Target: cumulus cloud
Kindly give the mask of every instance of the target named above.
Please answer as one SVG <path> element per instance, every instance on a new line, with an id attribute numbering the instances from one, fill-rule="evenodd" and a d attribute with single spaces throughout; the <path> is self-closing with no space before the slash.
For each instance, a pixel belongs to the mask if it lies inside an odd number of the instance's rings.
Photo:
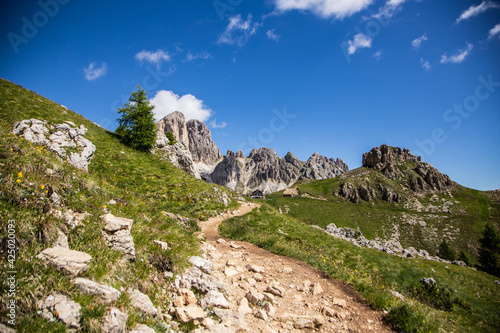
<path id="1" fill-rule="evenodd" d="M 252 22 L 252 16 L 250 13 L 244 21 L 239 13 L 238 15 L 230 17 L 228 25 L 223 33 L 218 37 L 217 43 L 222 44 L 235 44 L 241 47 L 246 44 L 249 38 L 256 33 L 258 29 L 262 24 L 260 23 Z"/>
<path id="2" fill-rule="evenodd" d="M 266 33 L 267 38 L 271 40 L 273 40 L 278 42 L 280 38 L 280 35 L 278 35 L 275 33 L 275 29 L 271 29 L 273 30 L 268 30 Z"/>
<path id="3" fill-rule="evenodd" d="M 202 100 L 198 99 L 193 94 L 188 94 L 180 96 L 171 91 L 161 90 L 156 93 L 156 95 L 151 99 L 151 103 L 156 107 L 154 108 L 155 118 L 158 120 L 175 111 L 179 111 L 182 112 L 187 120 L 192 119 L 196 119 L 204 122 L 213 114 L 212 110 L 205 105 Z"/>
<path id="4" fill-rule="evenodd" d="M 500 38 L 500 23 L 494 26 L 489 32 L 488 40 L 489 39 Z"/>
<path id="5" fill-rule="evenodd" d="M 103 62 L 102 62 L 100 67 L 97 67 L 96 63 L 92 62 L 87 67 L 83 69 L 84 71 L 86 80 L 91 81 L 95 80 L 96 79 L 105 75 L 107 71 L 107 64 Z"/>
<path id="6" fill-rule="evenodd" d="M 425 33 L 423 35 L 415 39 L 411 42 L 412 46 L 415 50 L 419 49 L 423 41 L 427 41 L 428 39 Z"/>
<path id="7" fill-rule="evenodd" d="M 430 63 L 422 58 L 420 58 L 420 63 L 421 67 L 425 69 L 426 71 L 430 71 L 431 67 Z"/>
<path id="8" fill-rule="evenodd" d="M 348 54 L 350 55 L 354 54 L 357 50 L 357 49 L 364 48 L 371 48 L 372 38 L 363 33 L 359 33 L 355 35 L 353 39 L 348 41 Z"/>
<path id="9" fill-rule="evenodd" d="M 477 5 L 472 5 L 466 10 L 461 14 L 459 18 L 457 18 L 456 23 L 458 23 L 462 21 L 478 15 L 492 8 L 499 8 L 500 6 L 500 5 L 494 2 L 490 1 L 484 1 L 481 4 Z"/>
<path id="10" fill-rule="evenodd" d="M 214 119 L 208 124 L 213 128 L 224 128 L 228 125 L 227 124 L 226 122 L 223 122 L 219 124 L 217 124 L 216 119 Z"/>
<path id="11" fill-rule="evenodd" d="M 143 50 L 135 55 L 135 57 L 138 61 L 143 62 L 148 62 L 154 64 L 158 66 L 163 62 L 167 62 L 171 60 L 171 59 L 170 55 L 166 51 L 159 49 L 155 51 L 149 51 Z"/>
<path id="12" fill-rule="evenodd" d="M 473 45 L 469 43 L 464 49 L 462 49 L 458 50 L 456 54 L 448 57 L 446 54 L 442 55 L 440 62 L 441 64 L 452 63 L 462 63 L 470 53 L 473 49 Z"/>
<path id="13" fill-rule="evenodd" d="M 208 52 L 204 51 L 203 52 L 194 54 L 190 52 L 187 53 L 186 58 L 182 61 L 185 62 L 192 62 L 198 59 L 206 60 L 207 59 L 211 58 L 211 56 Z"/>
<path id="14" fill-rule="evenodd" d="M 374 0 L 274 0 L 275 6 L 277 10 L 283 12 L 293 10 L 309 11 L 323 18 L 329 18 L 333 17 L 339 19 L 353 15 L 367 8 Z"/>

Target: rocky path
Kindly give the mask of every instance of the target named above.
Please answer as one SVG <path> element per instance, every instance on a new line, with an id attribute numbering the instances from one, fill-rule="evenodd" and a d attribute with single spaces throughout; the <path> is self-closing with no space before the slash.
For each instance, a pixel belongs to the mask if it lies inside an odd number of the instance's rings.
<path id="1" fill-rule="evenodd" d="M 279 256 L 251 244 L 221 238 L 218 233 L 218 225 L 227 218 L 248 213 L 259 205 L 243 202 L 239 209 L 201 223 L 201 229 L 207 240 L 202 247 L 213 266 L 212 275 L 226 285 L 225 296 L 229 304 L 225 310 L 218 309 L 216 315 L 223 319 L 221 324 L 213 326 L 207 325 L 201 332 L 293 332 L 318 330 L 324 332 L 391 332 L 390 328 L 382 322 L 382 313 L 372 310 L 357 292 L 350 287 L 326 275 L 320 271 L 302 262 L 286 257 Z"/>

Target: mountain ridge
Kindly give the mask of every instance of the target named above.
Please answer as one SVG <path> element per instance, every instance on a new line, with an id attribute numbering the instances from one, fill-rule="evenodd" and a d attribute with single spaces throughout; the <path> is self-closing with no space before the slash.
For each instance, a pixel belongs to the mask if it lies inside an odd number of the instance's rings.
<path id="1" fill-rule="evenodd" d="M 332 159 L 314 152 L 306 162 L 301 161 L 290 152 L 281 159 L 272 148 L 264 148 L 254 149 L 245 157 L 242 151 L 234 152 L 229 149 L 224 157 L 211 137 L 211 132 L 203 122 L 192 119 L 186 122 L 184 115 L 178 111 L 169 114 L 156 123 L 159 133 L 157 146 L 173 164 L 198 178 L 202 178 L 209 182 L 225 186 L 241 193 L 258 189 L 266 193 L 270 193 L 288 188 L 301 179 L 312 179 L 316 180 L 332 178 L 349 170 L 348 166 L 340 158 Z M 171 131 L 178 142 L 169 147 L 166 136 Z"/>

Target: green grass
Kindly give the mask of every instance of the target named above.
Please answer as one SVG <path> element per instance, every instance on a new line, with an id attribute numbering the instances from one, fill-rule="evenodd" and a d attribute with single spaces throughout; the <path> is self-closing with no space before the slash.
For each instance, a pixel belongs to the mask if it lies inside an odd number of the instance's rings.
<path id="1" fill-rule="evenodd" d="M 93 257 L 88 269 L 82 276 L 118 288 L 136 288 L 148 294 L 155 305 L 168 308 L 170 300 L 165 295 L 163 274 L 150 261 L 154 256 L 177 272 L 188 266 L 188 256 L 199 254 L 198 242 L 194 234 L 195 229 L 185 230 L 174 221 L 163 215 L 163 211 L 202 220 L 237 206 L 235 199 L 225 208 L 216 194 L 227 190 L 219 186 L 219 192 L 213 189 L 214 185 L 198 180 L 154 155 L 138 152 L 123 145 L 114 133 L 105 130 L 75 113 L 30 91 L 4 80 L 0 80 L 0 212 L 1 242 L 2 248 L 0 278 L 0 320 L 5 323 L 7 294 L 6 273 L 7 257 L 5 253 L 8 220 L 16 220 L 15 234 L 18 247 L 15 265 L 17 272 L 17 319 L 19 331 L 65 331 L 59 322 L 49 323 L 36 315 L 36 302 L 57 291 L 67 295 L 82 305 L 82 329 L 89 332 L 97 331 L 99 320 L 109 305 L 99 304 L 96 297 L 84 295 L 72 285 L 70 277 L 35 258 L 44 249 L 50 247 L 56 239 L 58 228 L 67 233 L 71 249 L 86 252 Z M 87 173 L 70 166 L 44 147 L 38 147 L 10 133 L 15 122 L 32 118 L 46 120 L 51 126 L 68 120 L 88 128 L 86 137 L 98 148 Z M 103 225 L 100 218 L 106 211 L 118 216 L 135 220 L 131 232 L 135 243 L 137 258 L 135 262 L 122 262 L 122 254 L 107 247 L 101 234 Z M 62 206 L 52 208 L 89 213 L 82 225 L 71 230 L 62 219 L 44 212 L 44 206 L 50 205 L 47 193 L 50 187 L 61 197 Z M 114 306 L 127 310 L 132 315 L 129 325 L 140 322 L 152 324 L 159 332 L 165 331 L 156 319 L 135 314 L 123 296 Z M 172 247 L 166 251 L 160 250 L 152 240 L 167 241 Z M 118 202 L 117 206 L 106 204 L 113 198 Z M 48 168 L 56 172 L 51 175 L 47 173 Z"/>
<path id="2" fill-rule="evenodd" d="M 374 308 L 388 311 L 387 320 L 397 330 L 403 332 L 439 332 L 441 328 L 448 332 L 494 332 L 500 325 L 500 286 L 494 282 L 495 277 L 467 268 L 418 259 L 405 259 L 389 255 L 375 250 L 356 247 L 350 243 L 332 237 L 294 218 L 280 213 L 265 203 L 260 209 L 242 217 L 236 217 L 221 224 L 220 231 L 223 236 L 250 242 L 278 254 L 296 258 L 322 270 L 340 280 L 353 285 Z M 430 305 L 422 300 L 423 296 L 416 293 L 419 282 L 423 277 L 432 277 L 437 281 L 438 287 L 450 291 L 450 298 L 457 300 L 451 311 L 443 311 Z M 404 302 L 393 296 L 391 290 L 399 292 L 405 296 Z M 278 234 L 278 228 L 289 235 Z"/>

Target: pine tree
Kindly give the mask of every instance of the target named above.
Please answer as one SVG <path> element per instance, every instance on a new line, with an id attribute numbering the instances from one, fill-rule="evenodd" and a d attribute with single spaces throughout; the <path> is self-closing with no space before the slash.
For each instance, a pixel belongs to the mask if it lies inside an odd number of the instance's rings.
<path id="1" fill-rule="evenodd" d="M 488 273 L 493 275 L 500 276 L 500 237 L 498 233 L 492 225 L 489 222 L 485 227 L 482 237 L 480 240 L 481 247 L 479 251 L 479 262 L 482 270 Z"/>
<path id="2" fill-rule="evenodd" d="M 124 143 L 129 146 L 140 151 L 149 151 L 154 145 L 156 140 L 157 130 L 154 120 L 154 115 L 153 111 L 154 107 L 147 99 L 147 92 L 138 85 L 137 90 L 131 93 L 128 103 L 117 110 L 122 116 L 118 119 L 119 125 L 115 133 L 120 135 Z"/>
<path id="3" fill-rule="evenodd" d="M 446 241 L 447 240 L 442 240 L 444 241 L 440 244 L 438 249 L 439 253 L 439 257 L 446 260 L 453 261 L 455 260 L 455 253 L 449 246 Z"/>
<path id="4" fill-rule="evenodd" d="M 175 136 L 174 136 L 173 132 L 169 131 L 168 131 L 166 135 L 166 136 L 169 141 L 169 145 L 174 145 L 176 142 Z"/>
<path id="5" fill-rule="evenodd" d="M 459 255 L 458 260 L 464 262 L 467 266 L 471 267 L 472 265 L 469 258 L 465 252 L 465 251 L 462 250 Z"/>

